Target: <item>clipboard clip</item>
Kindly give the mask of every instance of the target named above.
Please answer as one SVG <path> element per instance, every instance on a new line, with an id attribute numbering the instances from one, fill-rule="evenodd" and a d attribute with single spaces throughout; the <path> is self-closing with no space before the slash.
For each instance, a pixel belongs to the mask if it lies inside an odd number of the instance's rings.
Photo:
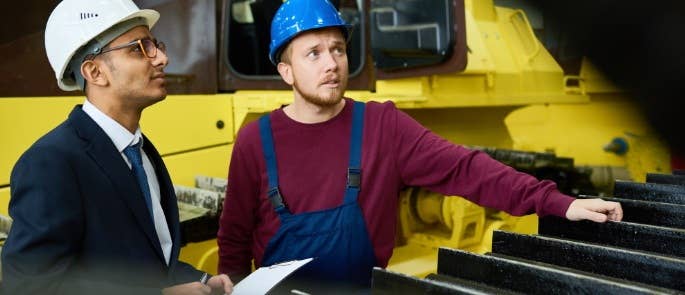
<path id="1" fill-rule="evenodd" d="M 271 265 L 267 267 L 271 269 L 283 266 L 286 266 L 291 264 L 297 261 L 298 260 L 289 260 L 291 261 L 286 261 Z"/>
<path id="2" fill-rule="evenodd" d="M 269 269 L 271 269 L 283 266 L 287 266 L 293 263 L 300 261 L 301 260 L 288 260 L 290 261 L 285 261 L 268 266 Z M 314 257 L 313 257 L 312 260 L 316 258 Z"/>

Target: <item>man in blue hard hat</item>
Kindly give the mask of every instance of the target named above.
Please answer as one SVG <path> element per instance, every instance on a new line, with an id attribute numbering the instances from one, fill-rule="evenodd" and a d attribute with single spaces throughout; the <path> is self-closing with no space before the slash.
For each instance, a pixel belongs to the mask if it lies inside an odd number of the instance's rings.
<path id="1" fill-rule="evenodd" d="M 484 153 L 452 144 L 426 129 L 406 114 L 396 109 L 393 103 L 362 103 L 343 97 L 347 85 L 348 65 L 346 50 L 349 27 L 340 17 L 335 7 L 325 0 L 290 0 L 281 5 L 272 22 L 269 57 L 285 82 L 293 87 L 294 99 L 292 104 L 274 111 L 241 129 L 235 143 L 230 165 L 227 194 L 218 232 L 219 254 L 219 271 L 237 277 L 249 273 L 251 260 L 258 267 L 296 259 L 316 257 L 295 274 L 295 282 L 303 278 L 308 283 L 294 286 L 310 292 L 313 282 L 332 287 L 326 291 L 343 291 L 340 285 L 369 289 L 372 267 L 386 267 L 394 246 L 399 191 L 406 186 L 420 186 L 447 195 L 460 195 L 478 204 L 518 215 L 536 213 L 541 216 L 554 215 L 574 220 L 588 219 L 600 222 L 622 220 L 621 204 L 596 199 L 580 200 L 560 193 L 552 181 L 540 181 L 529 175 L 517 171 L 492 159 Z"/>

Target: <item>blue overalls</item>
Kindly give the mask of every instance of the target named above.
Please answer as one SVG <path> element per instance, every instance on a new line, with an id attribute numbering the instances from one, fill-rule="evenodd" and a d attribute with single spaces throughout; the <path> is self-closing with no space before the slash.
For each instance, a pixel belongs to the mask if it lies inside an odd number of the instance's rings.
<path id="1" fill-rule="evenodd" d="M 260 118 L 260 130 L 269 186 L 268 196 L 281 222 L 279 230 L 270 240 L 266 248 L 262 265 L 267 266 L 286 261 L 315 257 L 313 261 L 304 266 L 296 272 L 291 280 L 306 282 L 305 287 L 314 284 L 325 286 L 336 286 L 342 284 L 359 286 L 369 289 L 371 281 L 371 272 L 376 260 L 361 209 L 357 202 L 361 179 L 361 148 L 364 111 L 364 103 L 354 102 L 353 120 L 350 144 L 350 154 L 347 177 L 347 182 L 343 204 L 335 208 L 298 214 L 292 214 L 284 204 L 278 186 L 277 165 L 269 114 Z"/>

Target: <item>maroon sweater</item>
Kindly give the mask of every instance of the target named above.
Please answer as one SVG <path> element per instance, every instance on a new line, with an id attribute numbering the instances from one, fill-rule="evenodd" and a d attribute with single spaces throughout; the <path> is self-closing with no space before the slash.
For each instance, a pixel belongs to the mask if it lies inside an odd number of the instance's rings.
<path id="1" fill-rule="evenodd" d="M 560 193 L 552 181 L 538 181 L 534 177 L 517 171 L 492 159 L 485 153 L 471 150 L 449 142 L 428 130 L 406 114 L 398 110 L 392 102 L 381 103 L 369 102 L 366 107 L 363 135 L 361 191 L 358 198 L 374 250 L 378 266 L 386 267 L 394 246 L 398 207 L 398 197 L 401 189 L 407 186 L 420 186 L 445 195 L 459 195 L 483 206 L 502 210 L 514 215 L 531 214 L 564 216 L 573 198 Z M 342 204 L 346 181 L 352 113 L 352 100 L 347 99 L 343 111 L 329 121 L 313 124 L 302 124 L 291 119 L 280 109 L 271 113 L 272 126 L 279 178 L 279 187 L 288 208 L 294 214 L 331 208 Z M 229 168 L 228 187 L 218 234 L 219 256 L 219 272 L 232 275 L 249 273 L 253 257 L 258 268 L 261 264 L 265 249 L 270 239 L 279 229 L 280 222 L 266 195 L 268 183 L 257 120 L 240 129 L 235 143 Z"/>

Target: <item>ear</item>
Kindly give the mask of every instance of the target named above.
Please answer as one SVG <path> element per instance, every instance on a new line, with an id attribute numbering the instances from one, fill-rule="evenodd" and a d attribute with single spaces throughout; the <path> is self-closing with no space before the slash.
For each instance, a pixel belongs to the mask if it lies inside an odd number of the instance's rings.
<path id="1" fill-rule="evenodd" d="M 292 65 L 284 63 L 285 62 L 281 62 L 277 65 L 277 69 L 279 73 L 282 78 L 287 84 L 292 86 L 294 82 L 292 71 Z"/>
<path id="2" fill-rule="evenodd" d="M 81 65 L 81 73 L 85 80 L 91 85 L 106 86 L 109 84 L 108 78 L 102 70 L 101 65 L 96 62 L 92 60 L 86 60 Z"/>

